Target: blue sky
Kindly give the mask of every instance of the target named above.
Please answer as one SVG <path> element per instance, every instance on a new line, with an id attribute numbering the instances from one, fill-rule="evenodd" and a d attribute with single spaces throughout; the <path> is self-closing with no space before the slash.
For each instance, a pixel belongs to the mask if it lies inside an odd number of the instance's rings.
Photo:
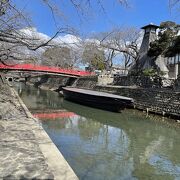
<path id="1" fill-rule="evenodd" d="M 68 0 L 54 0 L 58 4 L 63 15 L 63 18 L 60 19 L 56 18 L 56 25 L 54 21 L 52 14 L 46 6 L 41 4 L 41 0 L 14 0 L 18 7 L 22 8 L 28 11 L 33 20 L 33 24 L 37 29 L 38 31 L 46 34 L 51 36 L 57 31 L 57 26 L 61 27 L 67 24 L 74 27 L 79 30 L 81 34 L 86 35 L 93 33 L 110 30 L 114 27 L 121 26 L 131 26 L 139 28 L 149 23 L 160 24 L 160 22 L 169 20 L 174 21 L 177 23 L 180 23 L 180 12 L 178 13 L 175 8 L 172 10 L 170 10 L 168 4 L 168 0 L 129 0 L 129 7 L 127 8 L 122 6 L 115 2 L 117 0 L 103 0 L 103 6 L 104 10 L 93 0 L 91 5 L 92 9 L 89 8 L 85 11 L 87 16 L 83 17 L 78 14 L 76 10 L 71 5 Z"/>

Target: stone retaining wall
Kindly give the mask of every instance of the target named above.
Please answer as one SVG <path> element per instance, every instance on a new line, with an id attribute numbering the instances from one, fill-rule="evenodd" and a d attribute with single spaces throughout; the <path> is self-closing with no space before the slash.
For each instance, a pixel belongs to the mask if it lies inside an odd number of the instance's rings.
<path id="1" fill-rule="evenodd" d="M 105 85 L 107 86 L 101 85 L 97 85 L 97 77 L 84 77 L 79 79 L 78 79 L 74 86 L 79 88 L 92 89 L 99 91 L 109 92 L 111 93 L 120 95 L 132 98 L 135 100 L 135 108 L 163 115 L 169 115 L 173 116 L 180 117 L 180 91 L 176 91 L 171 89 L 163 88 L 154 88 L 156 87 L 150 88 L 146 88 L 134 86 L 117 86 Z"/>
<path id="2" fill-rule="evenodd" d="M 175 82 L 175 88 L 178 90 L 180 90 L 180 75 L 179 75 Z"/>
<path id="3" fill-rule="evenodd" d="M 146 76 L 122 76 L 124 77 L 120 76 L 115 76 L 114 78 L 113 85 L 124 86 L 136 86 L 149 88 L 150 87 L 155 87 L 153 88 L 161 87 L 162 85 L 162 80 L 159 78 L 154 78 Z"/>
<path id="4" fill-rule="evenodd" d="M 159 77 L 140 76 L 125 76 L 123 77 L 119 76 L 115 76 L 112 85 L 125 86 L 134 86 L 146 88 L 153 88 L 170 87 L 175 87 L 175 81 L 174 79 L 170 79 Z"/>
<path id="5" fill-rule="evenodd" d="M 73 85 L 74 87 L 78 87 L 90 89 L 94 88 L 94 85 L 95 87 L 98 81 L 98 77 L 96 76 L 87 76 L 85 77 L 81 77 L 77 79 Z"/>
<path id="6" fill-rule="evenodd" d="M 88 88 L 92 88 L 97 84 L 98 78 L 97 76 L 87 76 L 74 78 L 72 77 L 66 77 L 50 75 L 44 75 L 40 77 L 36 77 L 30 78 L 28 79 L 28 83 L 35 85 L 37 87 L 44 88 L 44 87 L 48 89 L 59 90 L 57 89 L 61 90 L 60 88 L 63 86 L 72 86 Z"/>
<path id="7" fill-rule="evenodd" d="M 37 87 L 44 87 L 48 89 L 55 89 L 53 90 L 59 89 L 60 86 L 62 86 L 66 85 L 69 79 L 68 77 L 57 76 L 53 75 L 44 75 L 40 77 L 33 77 L 28 79 L 28 82 L 35 85 Z"/>
<path id="8" fill-rule="evenodd" d="M 127 87 L 111 86 L 95 86 L 94 89 L 95 90 L 113 93 L 116 94 L 133 98 L 135 101 L 135 108 L 164 115 L 169 115 L 173 116 L 180 117 L 180 91 L 175 91 L 164 89 L 144 88 Z"/>

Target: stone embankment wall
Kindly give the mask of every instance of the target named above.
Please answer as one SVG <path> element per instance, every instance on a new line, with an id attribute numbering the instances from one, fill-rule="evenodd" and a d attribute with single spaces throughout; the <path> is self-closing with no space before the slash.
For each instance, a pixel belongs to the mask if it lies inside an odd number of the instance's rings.
<path id="1" fill-rule="evenodd" d="M 121 77 L 119 76 L 115 76 L 112 85 L 125 86 L 135 86 L 147 88 L 158 88 L 170 86 L 173 86 L 174 82 L 174 80 L 172 79 L 166 79 L 159 77 L 140 76 L 125 76 Z"/>
<path id="2" fill-rule="evenodd" d="M 85 77 L 81 77 L 76 80 L 73 84 L 72 86 L 75 87 L 79 87 L 88 89 L 92 89 L 96 86 L 98 79 L 98 77 L 96 76 L 87 76 Z"/>
<path id="3" fill-rule="evenodd" d="M 52 75 L 44 75 L 40 77 L 33 77 L 28 79 L 28 83 L 32 84 L 37 87 L 39 87 L 45 89 L 57 90 L 61 88 L 63 86 L 70 85 L 74 82 L 76 78 L 72 78 L 59 76 L 57 75 L 58 76 Z"/>
<path id="4" fill-rule="evenodd" d="M 39 87 L 44 89 L 57 90 L 61 90 L 61 87 L 64 86 L 71 86 L 82 87 L 91 89 L 97 84 L 98 78 L 97 76 L 93 76 L 77 77 L 66 77 L 50 75 L 44 75 L 40 77 L 37 77 L 29 78 L 27 82 L 34 85 L 34 86 Z"/>
<path id="5" fill-rule="evenodd" d="M 134 106 L 138 109 L 163 115 L 169 115 L 173 116 L 180 117 L 180 92 L 179 90 L 175 90 L 164 88 L 146 88 L 135 86 L 121 86 L 101 85 L 97 85 L 97 78 L 84 78 L 86 77 L 79 79 L 76 83 L 76 87 L 89 89 L 93 89 L 99 91 L 109 92 L 111 93 L 129 97 L 134 99 L 135 101 Z"/>
<path id="6" fill-rule="evenodd" d="M 163 115 L 169 115 L 173 116 L 180 117 L 180 91 L 175 91 L 164 89 L 145 88 L 131 87 L 108 86 L 96 86 L 95 85 L 94 90 L 108 92 L 116 94 L 133 98 L 135 101 L 134 106 L 135 104 L 135 108 Z"/>
<path id="7" fill-rule="evenodd" d="M 78 179 L 70 167 L 61 154 L 42 127 L 38 120 L 33 117 L 24 104 L 14 89 L 8 85 L 6 81 L 0 78 L 0 179 L 65 179 Z"/>
<path id="8" fill-rule="evenodd" d="M 179 90 L 180 92 L 180 75 L 179 75 L 175 82 L 175 89 Z"/>
<path id="9" fill-rule="evenodd" d="M 154 86 L 159 87 L 160 85 L 160 80 L 158 79 L 154 80 L 148 77 L 144 76 L 145 77 L 135 76 L 126 76 L 122 77 L 116 76 L 114 78 L 113 85 L 124 86 L 135 86 L 146 87 L 150 87 Z"/>

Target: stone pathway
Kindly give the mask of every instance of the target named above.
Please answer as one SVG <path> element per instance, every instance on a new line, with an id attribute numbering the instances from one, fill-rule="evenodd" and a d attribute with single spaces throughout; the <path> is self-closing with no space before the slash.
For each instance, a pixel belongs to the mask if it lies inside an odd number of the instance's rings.
<path id="1" fill-rule="evenodd" d="M 26 112 L 15 93 L 7 84 L 0 83 L 0 179 L 45 179 L 77 179 L 76 175 L 75 175 L 71 169 L 69 170 L 66 163 L 63 162 L 64 159 L 61 157 L 62 162 L 64 170 L 61 172 L 62 176 L 54 178 L 54 172 L 50 170 L 49 166 L 48 166 L 46 161 L 48 157 L 45 158 L 41 150 L 40 146 L 40 140 L 42 145 L 46 143 L 53 144 L 52 142 L 44 142 L 46 141 L 50 141 L 49 138 L 44 138 L 44 136 L 35 135 L 35 131 L 43 135 L 42 131 L 44 131 L 38 121 L 32 117 L 29 117 Z M 66 176 L 70 172 L 71 177 Z M 48 147 L 44 146 L 44 150 Z M 36 138 L 40 137 L 40 139 Z"/>
<path id="2" fill-rule="evenodd" d="M 29 119 L 21 106 L 17 98 L 13 93 L 10 88 L 7 87 L 7 85 L 1 85 L 0 90 L 0 163 L 0 178 L 7 179 L 34 179 L 32 178 L 41 179 L 54 179 L 53 175 L 50 171 L 46 163 L 43 155 L 40 150 L 39 146 L 36 140 L 35 136 L 32 131 L 32 129 L 38 128 L 37 123 L 39 123 L 31 119 Z"/>

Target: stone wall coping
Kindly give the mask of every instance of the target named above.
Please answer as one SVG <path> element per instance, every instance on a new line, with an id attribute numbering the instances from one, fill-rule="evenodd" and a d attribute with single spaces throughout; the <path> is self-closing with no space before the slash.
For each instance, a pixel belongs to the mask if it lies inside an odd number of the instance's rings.
<path id="1" fill-rule="evenodd" d="M 176 94 L 180 94 L 180 90 L 176 90 L 163 88 L 146 88 L 135 86 L 121 86 L 107 85 L 96 85 L 96 87 L 103 87 L 107 88 L 105 87 L 109 88 L 122 89 L 136 89 L 137 90 L 138 89 L 143 90 L 147 90 L 147 89 L 152 91 L 159 92 L 163 92 L 172 93 L 172 92 Z"/>

